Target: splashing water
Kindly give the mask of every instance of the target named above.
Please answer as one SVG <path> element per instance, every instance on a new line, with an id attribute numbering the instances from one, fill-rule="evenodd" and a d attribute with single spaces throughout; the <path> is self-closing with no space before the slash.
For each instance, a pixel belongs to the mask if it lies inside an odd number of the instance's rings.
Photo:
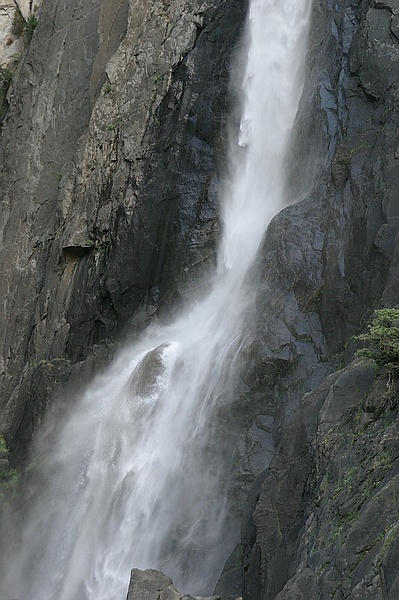
<path id="1" fill-rule="evenodd" d="M 42 471 L 47 475 L 38 501 L 32 506 L 23 529 L 19 555 L 10 557 L 7 573 L 2 578 L 3 598 L 19 597 L 25 600 L 125 600 L 130 568 L 156 567 L 168 573 L 179 587 L 186 588 L 192 593 L 210 593 L 233 542 L 225 525 L 226 452 L 216 437 L 215 406 L 225 394 L 238 369 L 243 317 L 251 299 L 243 283 L 269 221 L 284 205 L 284 155 L 295 118 L 303 85 L 303 69 L 310 0 L 253 0 L 250 7 L 247 31 L 247 60 L 243 86 L 243 109 L 239 138 L 231 152 L 231 175 L 222 204 L 223 235 L 218 256 L 218 274 L 210 294 L 169 327 L 151 327 L 140 341 L 120 355 L 108 371 L 94 381 L 65 421 L 51 455 L 47 457 Z"/>

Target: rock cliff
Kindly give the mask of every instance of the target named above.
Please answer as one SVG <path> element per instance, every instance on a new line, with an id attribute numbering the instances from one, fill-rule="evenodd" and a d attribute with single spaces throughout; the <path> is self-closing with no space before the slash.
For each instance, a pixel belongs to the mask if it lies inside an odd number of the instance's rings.
<path id="1" fill-rule="evenodd" d="M 398 534 L 398 391 L 394 392 L 390 401 L 386 403 L 386 380 L 382 373 L 378 377 L 370 365 L 357 361 L 326 378 L 316 390 L 305 395 L 297 411 L 284 426 L 275 457 L 258 490 L 255 508 L 244 529 L 243 541 L 246 597 L 285 600 L 326 598 L 361 600 L 386 598 L 393 600 L 398 597 L 399 581 L 396 566 L 399 539 Z"/>
<path id="2" fill-rule="evenodd" d="M 355 345 L 351 338 L 365 323 L 374 307 L 398 305 L 397 253 L 398 249 L 398 70 L 399 48 L 396 28 L 399 9 L 398 2 L 345 2 L 338 4 L 315 1 L 311 31 L 308 79 L 299 122 L 292 175 L 293 190 L 300 176 L 306 188 L 319 175 L 311 195 L 302 202 L 281 212 L 270 226 L 259 261 L 260 275 L 257 328 L 251 343 L 256 347 L 253 380 L 259 382 L 258 395 L 265 392 L 264 378 L 273 364 L 281 373 L 267 397 L 284 399 L 277 412 L 276 451 L 269 468 L 252 489 L 252 503 L 244 523 L 241 555 L 245 593 L 247 599 L 397 598 L 399 585 L 392 561 L 398 545 L 397 518 L 397 390 L 393 391 L 389 405 L 385 405 L 387 379 L 381 371 L 377 377 L 370 367 L 352 360 Z"/>
<path id="3" fill-rule="evenodd" d="M 216 157 L 228 111 L 228 71 L 244 18 L 246 4 L 232 0 L 183 2 L 67 1 L 45 1 L 27 53 L 23 56 L 8 92 L 9 107 L 1 130 L 2 198 L 0 289 L 2 304 L 0 333 L 2 388 L 0 408 L 2 429 L 9 441 L 15 461 L 23 461 L 32 434 L 55 388 L 69 377 L 72 367 L 93 354 L 93 346 L 106 345 L 125 334 L 141 328 L 164 306 L 190 289 L 205 263 L 213 260 L 218 221 L 216 194 L 219 168 Z M 102 347 L 96 351 L 103 357 L 106 352 Z"/>
<path id="4" fill-rule="evenodd" d="M 249 492 L 240 544 L 231 557 L 217 587 L 217 594 L 237 596 L 243 591 L 246 600 L 397 599 L 399 590 L 395 562 L 399 543 L 397 513 L 398 444 L 396 391 L 385 405 L 385 376 L 353 358 L 353 334 L 360 332 L 375 307 L 398 305 L 399 152 L 397 147 L 399 120 L 399 0 L 329 2 L 314 0 L 305 88 L 290 161 L 291 199 L 306 198 L 281 212 L 271 223 L 250 278 L 256 292 L 255 308 L 248 320 L 243 353 L 248 365 L 237 389 L 236 404 L 243 413 L 231 489 L 240 511 Z M 2 379 L 1 426 L 11 448 L 10 463 L 23 464 L 31 438 L 58 386 L 105 359 L 114 342 L 139 330 L 152 319 L 164 318 L 202 278 L 205 266 L 213 262 L 218 229 L 217 191 L 224 158 L 225 121 L 230 110 L 228 74 L 244 19 L 246 4 L 237 0 L 172 1 L 44 0 L 37 26 L 7 93 L 8 110 L 1 127 L 1 183 L 2 195 L 0 289 L 1 300 L 0 355 Z"/>

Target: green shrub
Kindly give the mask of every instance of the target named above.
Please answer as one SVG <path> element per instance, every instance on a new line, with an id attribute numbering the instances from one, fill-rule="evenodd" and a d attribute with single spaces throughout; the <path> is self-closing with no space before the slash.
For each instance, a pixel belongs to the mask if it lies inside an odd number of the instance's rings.
<path id="1" fill-rule="evenodd" d="M 0 67 L 0 84 L 8 87 L 10 85 L 12 78 L 12 74 L 10 70 L 2 67 Z"/>
<path id="2" fill-rule="evenodd" d="M 25 30 L 28 41 L 32 40 L 33 33 L 37 25 L 38 21 L 37 17 L 33 14 L 30 14 L 26 20 L 25 26 Z"/>
<path id="3" fill-rule="evenodd" d="M 13 35 L 19 39 L 24 33 L 29 44 L 30 40 L 31 41 L 33 34 L 38 22 L 36 15 L 32 13 L 25 19 L 18 5 L 16 3 L 16 8 L 14 20 L 13 25 Z"/>
<path id="4" fill-rule="evenodd" d="M 357 351 L 357 356 L 373 360 L 379 367 L 386 367 L 391 378 L 399 378 L 399 309 L 393 308 L 383 308 L 375 311 L 371 322 L 368 326 L 368 332 L 360 335 L 355 338 L 365 342 L 370 345 Z"/>
<path id="5" fill-rule="evenodd" d="M 0 123 L 7 109 L 8 105 L 6 98 L 8 89 L 11 83 L 12 78 L 12 74 L 10 70 L 1 67 L 0 70 Z"/>

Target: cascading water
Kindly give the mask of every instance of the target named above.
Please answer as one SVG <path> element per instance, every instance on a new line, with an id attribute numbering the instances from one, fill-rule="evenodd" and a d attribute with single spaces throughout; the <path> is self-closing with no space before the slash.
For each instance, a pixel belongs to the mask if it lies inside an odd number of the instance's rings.
<path id="1" fill-rule="evenodd" d="M 243 85 L 243 110 L 239 138 L 231 152 L 231 174 L 222 205 L 223 234 L 218 257 L 218 272 L 211 292 L 169 327 L 151 327 L 139 342 L 124 351 L 105 374 L 95 379 L 65 421 L 50 456 L 46 458 L 41 471 L 47 478 L 24 523 L 18 556 L 11 557 L 0 587 L 3 599 L 18 597 L 27 600 L 125 600 L 130 568 L 161 568 L 175 580 L 176 585 L 198 593 L 210 592 L 232 543 L 224 524 L 226 456 L 214 435 L 214 410 L 239 365 L 239 354 L 244 314 L 250 300 L 243 283 L 269 221 L 284 206 L 284 155 L 301 96 L 309 0 L 253 0 L 249 8 L 247 59 Z"/>

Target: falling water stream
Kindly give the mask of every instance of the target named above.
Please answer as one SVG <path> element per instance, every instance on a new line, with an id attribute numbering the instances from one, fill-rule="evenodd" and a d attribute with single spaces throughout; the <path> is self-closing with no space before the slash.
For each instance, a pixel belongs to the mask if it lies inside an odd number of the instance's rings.
<path id="1" fill-rule="evenodd" d="M 251 300 L 243 285 L 268 223 L 284 205 L 285 153 L 301 96 L 310 0 L 252 0 L 249 11 L 240 133 L 230 152 L 230 177 L 221 203 L 223 230 L 213 288 L 205 299 L 197 302 L 170 326 L 152 326 L 136 344 L 124 350 L 107 371 L 93 381 L 66 419 L 42 470 L 47 475 L 37 501 L 31 506 L 22 533 L 18 556 L 12 555 L 0 585 L 4 599 L 39 600 L 125 600 L 130 568 L 161 568 L 174 579 L 177 586 L 193 593 L 210 593 L 233 542 L 225 525 L 226 509 L 225 476 L 226 454 L 215 439 L 215 409 L 240 365 L 240 342 L 245 312 Z"/>

